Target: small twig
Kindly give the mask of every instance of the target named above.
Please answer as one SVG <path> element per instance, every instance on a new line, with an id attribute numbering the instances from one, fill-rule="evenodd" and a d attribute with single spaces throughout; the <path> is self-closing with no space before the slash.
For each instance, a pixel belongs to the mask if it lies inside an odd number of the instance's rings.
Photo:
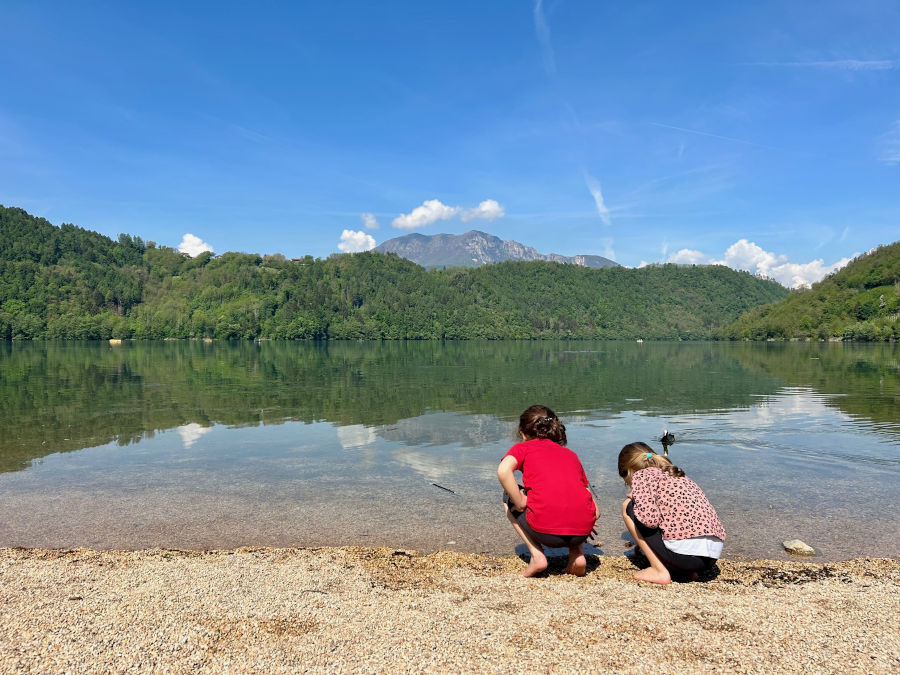
<path id="1" fill-rule="evenodd" d="M 436 483 L 432 483 L 432 485 L 438 488 L 448 492 L 455 495 L 457 494 L 456 492 L 450 489 L 440 485 Z"/>

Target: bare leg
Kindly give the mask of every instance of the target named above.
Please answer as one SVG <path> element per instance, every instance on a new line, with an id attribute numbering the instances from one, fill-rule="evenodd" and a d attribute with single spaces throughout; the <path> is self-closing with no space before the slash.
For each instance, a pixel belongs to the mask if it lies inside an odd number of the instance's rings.
<path id="1" fill-rule="evenodd" d="M 549 565 L 541 545 L 530 538 L 511 514 L 508 505 L 504 503 L 504 508 L 508 519 L 511 523 L 519 536 L 528 548 L 530 553 L 530 562 L 528 566 L 521 574 L 525 577 L 529 577 L 534 576 L 544 571 Z"/>
<path id="2" fill-rule="evenodd" d="M 625 511 L 630 500 L 626 500 L 623 504 L 622 509 L 623 520 L 629 532 L 650 563 L 650 567 L 639 571 L 633 576 L 637 580 L 666 585 L 671 582 L 671 577 L 668 570 L 636 528 L 634 522 Z"/>
<path id="3" fill-rule="evenodd" d="M 583 550 L 583 545 L 580 544 L 569 548 L 568 562 L 565 572 L 580 577 L 585 575 L 586 571 L 586 561 Z"/>

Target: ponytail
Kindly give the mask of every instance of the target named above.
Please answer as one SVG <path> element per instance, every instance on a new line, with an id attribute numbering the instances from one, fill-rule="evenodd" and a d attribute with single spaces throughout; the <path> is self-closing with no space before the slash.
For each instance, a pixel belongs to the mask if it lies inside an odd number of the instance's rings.
<path id="1" fill-rule="evenodd" d="M 634 442 L 623 447 L 618 458 L 618 469 L 620 476 L 624 479 L 644 468 L 655 467 L 659 469 L 673 477 L 685 477 L 685 472 L 674 464 L 666 457 L 657 454 L 646 444 L 642 442 Z"/>

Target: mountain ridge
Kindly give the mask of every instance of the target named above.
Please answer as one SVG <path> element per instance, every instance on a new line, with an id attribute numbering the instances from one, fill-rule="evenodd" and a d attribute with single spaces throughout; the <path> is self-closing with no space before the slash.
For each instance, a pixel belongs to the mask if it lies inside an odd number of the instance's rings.
<path id="1" fill-rule="evenodd" d="M 460 235 L 444 234 L 426 235 L 414 233 L 390 239 L 375 247 L 375 251 L 381 253 L 392 253 L 427 268 L 466 267 L 475 267 L 512 260 L 530 261 L 541 260 L 581 266 L 595 269 L 620 266 L 614 261 L 598 255 L 585 255 L 565 256 L 553 253 L 543 254 L 536 249 L 512 240 L 505 240 L 480 230 L 472 230 Z"/>

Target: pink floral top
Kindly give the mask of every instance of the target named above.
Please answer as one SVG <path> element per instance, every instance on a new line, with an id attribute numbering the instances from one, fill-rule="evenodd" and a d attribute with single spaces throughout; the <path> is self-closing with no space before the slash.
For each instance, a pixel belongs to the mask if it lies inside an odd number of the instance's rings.
<path id="1" fill-rule="evenodd" d="M 655 467 L 649 467 L 633 473 L 631 489 L 635 517 L 649 528 L 659 528 L 662 532 L 663 539 L 676 540 L 707 536 L 713 536 L 724 540 L 726 536 L 725 530 L 714 509 L 699 486 L 687 477 L 676 478 Z"/>

